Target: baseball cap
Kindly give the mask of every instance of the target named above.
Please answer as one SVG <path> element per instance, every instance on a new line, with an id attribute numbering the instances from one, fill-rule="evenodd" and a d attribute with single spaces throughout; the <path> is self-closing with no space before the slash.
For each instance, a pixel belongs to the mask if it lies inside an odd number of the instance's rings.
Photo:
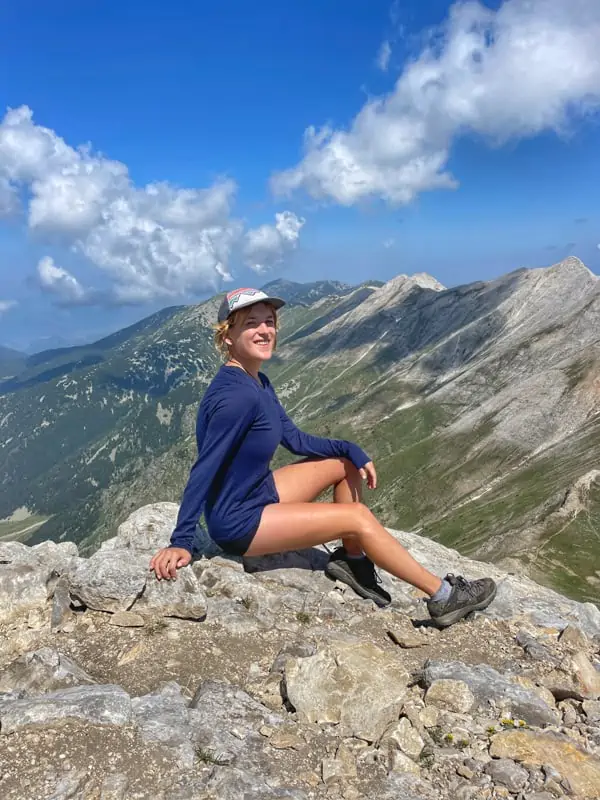
<path id="1" fill-rule="evenodd" d="M 252 288 L 238 288 L 226 294 L 219 308 L 218 315 L 218 323 L 224 322 L 231 313 L 245 307 L 261 302 L 267 302 L 274 306 L 275 309 L 279 309 L 286 304 L 284 300 L 280 298 L 271 296 L 260 290 Z"/>

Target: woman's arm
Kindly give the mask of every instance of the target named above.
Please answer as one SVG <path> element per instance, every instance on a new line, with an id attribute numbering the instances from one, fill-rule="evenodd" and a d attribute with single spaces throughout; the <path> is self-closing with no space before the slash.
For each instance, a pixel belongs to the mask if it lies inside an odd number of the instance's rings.
<path id="1" fill-rule="evenodd" d="M 222 465 L 228 457 L 231 451 L 251 426 L 256 414 L 256 397 L 237 392 L 226 392 L 218 401 L 210 416 L 203 437 L 198 430 L 198 456 L 190 472 L 189 478 L 183 494 L 176 526 L 171 537 L 170 546 L 184 549 L 191 553 L 197 523 L 212 483 Z"/>
<path id="2" fill-rule="evenodd" d="M 296 455 L 321 457 L 325 458 L 332 457 L 339 457 L 348 458 L 356 468 L 360 469 L 372 460 L 356 443 L 345 440 L 320 437 L 303 432 L 297 427 L 289 417 L 278 399 L 273 387 L 269 384 L 278 405 L 283 429 L 281 444 L 288 450 Z"/>

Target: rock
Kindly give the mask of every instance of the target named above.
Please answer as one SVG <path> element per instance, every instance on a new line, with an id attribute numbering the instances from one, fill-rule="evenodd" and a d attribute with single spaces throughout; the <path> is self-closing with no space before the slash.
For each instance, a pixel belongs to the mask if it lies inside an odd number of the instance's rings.
<path id="1" fill-rule="evenodd" d="M 132 556 L 132 551 L 123 549 L 109 551 L 99 550 L 88 559 L 81 559 L 69 574 L 70 594 L 90 608 L 100 611 L 116 612 L 122 610 L 129 610 L 135 601 L 144 591 L 148 572 L 141 560 Z"/>
<path id="2" fill-rule="evenodd" d="M 418 648 L 428 644 L 429 642 L 428 638 L 422 633 L 415 631 L 403 631 L 397 628 L 387 632 L 392 641 L 404 649 Z"/>
<path id="3" fill-rule="evenodd" d="M 313 656 L 289 659 L 285 666 L 285 690 L 287 698 L 297 712 L 300 719 L 321 723 L 339 723 L 354 736 L 371 742 L 379 739 L 391 722 L 398 718 L 406 693 L 409 676 L 399 662 L 389 654 L 369 643 L 357 640 L 350 642 L 333 642 Z"/>
<path id="4" fill-rule="evenodd" d="M 255 772 L 230 767 L 224 768 L 216 767 L 206 783 L 207 794 L 188 794 L 180 798 L 173 798 L 173 800 L 190 800 L 197 797 L 203 800 L 243 800 L 285 800 L 308 800 L 305 791 L 280 786 L 276 787 L 270 786 L 264 778 Z"/>
<path id="5" fill-rule="evenodd" d="M 266 755 L 264 749 L 266 745 L 264 737 L 259 733 L 259 729 L 264 725 L 277 729 L 284 725 L 284 718 L 280 715 L 276 714 L 241 690 L 227 684 L 211 680 L 203 683 L 196 692 L 189 708 L 189 721 L 192 741 L 197 748 L 214 756 L 220 761 L 247 769 L 252 773 L 267 776 L 272 769 L 272 750 L 270 756 Z M 234 728 L 239 736 L 233 733 Z"/>
<path id="6" fill-rule="evenodd" d="M 67 575 L 62 575 L 57 582 L 54 589 L 51 616 L 51 631 L 54 633 L 65 631 L 65 626 L 74 621 L 74 615 L 71 609 L 71 601 L 69 589 L 69 581 Z"/>
<path id="7" fill-rule="evenodd" d="M 46 647 L 21 656 L 0 671 L 0 692 L 8 692 L 12 690 L 21 690 L 28 695 L 37 695 L 64 688 L 85 684 L 93 684 L 97 682 L 73 661 L 56 650 Z"/>
<path id="8" fill-rule="evenodd" d="M 560 724 L 560 716 L 556 710 L 550 707 L 533 691 L 520 686 L 502 675 L 487 665 L 468 666 L 460 662 L 438 662 L 429 660 L 426 664 L 423 675 L 425 685 L 429 687 L 437 680 L 444 679 L 463 681 L 473 693 L 477 705 L 486 707 L 492 701 L 500 708 L 507 708 L 518 718 L 522 719 L 529 724 L 539 726 Z"/>
<path id="9" fill-rule="evenodd" d="M 349 747 L 343 743 L 339 746 L 334 759 L 324 759 L 321 766 L 322 778 L 327 787 L 337 781 L 345 781 L 349 779 L 356 778 L 357 774 L 356 762 Z"/>
<path id="10" fill-rule="evenodd" d="M 63 776 L 58 781 L 51 795 L 48 796 L 47 800 L 71 800 L 82 796 L 81 790 L 83 790 L 86 781 L 87 775 L 85 770 L 81 770 L 71 769 Z"/>
<path id="11" fill-rule="evenodd" d="M 588 649 L 590 644 L 589 640 L 585 633 L 577 627 L 573 625 L 568 625 L 562 632 L 559 638 L 559 642 L 564 645 L 575 651 L 584 650 L 584 651 Z"/>
<path id="12" fill-rule="evenodd" d="M 533 660 L 558 665 L 560 661 L 559 657 L 555 655 L 549 647 L 540 642 L 534 637 L 525 631 L 522 630 L 517 634 L 516 639 L 517 643 L 522 647 L 527 655 Z"/>
<path id="13" fill-rule="evenodd" d="M 493 760 L 488 763 L 485 768 L 485 772 L 489 775 L 495 783 L 499 783 L 506 787 L 511 792 L 516 794 L 525 787 L 529 777 L 528 771 L 517 764 L 512 759 L 502 758 L 498 760 Z"/>
<path id="14" fill-rule="evenodd" d="M 181 693 L 180 687 L 175 682 L 170 682 L 154 693 L 131 699 L 131 705 L 135 721 L 139 729 L 142 740 L 146 742 L 159 742 L 173 751 L 180 769 L 191 769 L 195 766 L 196 754 L 195 749 L 190 739 L 193 731 L 189 720 L 188 701 Z"/>
<path id="15" fill-rule="evenodd" d="M 420 769 L 414 760 L 400 750 L 393 750 L 390 754 L 389 768 L 391 772 L 407 773 L 411 773 L 416 775 L 420 775 Z"/>
<path id="16" fill-rule="evenodd" d="M 141 615 L 131 611 L 116 611 L 109 619 L 109 624 L 119 627 L 143 627 L 145 623 L 144 619 Z"/>
<path id="17" fill-rule="evenodd" d="M 535 694 L 547 705 L 551 708 L 556 707 L 556 702 L 554 696 L 546 687 L 537 685 L 531 679 L 521 675 L 508 675 L 507 677 L 511 682 L 531 691 Z"/>
<path id="18" fill-rule="evenodd" d="M 582 704 L 582 708 L 585 715 L 589 722 L 594 723 L 600 723 L 600 701 L 596 700 L 584 700 Z"/>
<path id="19" fill-rule="evenodd" d="M 543 685 L 548 688 L 555 698 L 561 700 L 571 698 L 579 700 L 588 699 L 592 700 L 600 697 L 600 672 L 596 671 L 586 654 L 581 650 L 571 658 L 568 670 L 562 669 L 554 670 L 542 679 Z"/>
<path id="20" fill-rule="evenodd" d="M 414 774 L 408 773 L 396 773 L 392 772 L 382 784 L 378 790 L 376 796 L 376 800 L 440 800 L 440 795 L 429 782 L 419 778 Z"/>
<path id="21" fill-rule="evenodd" d="M 525 762 L 538 766 L 549 764 L 562 776 L 568 780 L 574 792 L 585 797 L 596 797 L 600 786 L 600 759 L 585 752 L 566 737 L 531 731 L 505 731 L 493 737 L 490 752 L 493 757 L 510 759 L 520 762 Z"/>
<path id="22" fill-rule="evenodd" d="M 292 730 L 286 729 L 280 729 L 272 734 L 269 739 L 269 744 L 276 749 L 289 749 L 302 747 L 304 743 L 303 739 L 296 733 Z"/>
<path id="23" fill-rule="evenodd" d="M 99 725 L 112 725 L 119 726 L 127 724 L 131 719 L 131 702 L 128 694 L 120 687 L 112 685 L 78 686 L 55 691 L 36 697 L 4 701 L 0 701 L 0 734 L 6 735 L 31 726 L 43 726 L 63 721 L 81 720 Z"/>
<path id="24" fill-rule="evenodd" d="M 50 574 L 49 570 L 25 564 L 0 564 L 0 615 L 5 618 L 19 610 L 42 605 L 46 602 L 48 594 L 47 586 Z"/>
<path id="25" fill-rule="evenodd" d="M 175 502 L 159 502 L 158 503 L 148 504 L 134 511 L 118 526 L 117 535 L 110 546 L 104 541 L 103 549 L 128 549 L 147 554 L 149 561 L 156 551 L 169 545 L 171 534 L 176 525 L 179 507 Z"/>
<path id="26" fill-rule="evenodd" d="M 193 570 L 189 566 L 178 570 L 177 579 L 172 581 L 166 580 L 159 581 L 153 574 L 148 577 L 142 594 L 134 603 L 135 610 L 141 613 L 151 611 L 166 617 L 176 617 L 185 619 L 202 620 L 207 616 L 207 602 L 206 597 Z"/>
<path id="27" fill-rule="evenodd" d="M 457 713 L 468 713 L 473 707 L 475 703 L 475 698 L 467 684 L 460 680 L 442 679 L 433 681 L 426 693 L 425 700 L 426 704 L 441 709 Z"/>
<path id="28" fill-rule="evenodd" d="M 403 717 L 387 731 L 384 735 L 381 745 L 386 745 L 399 749 L 405 754 L 415 761 L 417 761 L 424 747 L 424 741 L 408 719 Z"/>
<path id="29" fill-rule="evenodd" d="M 127 800 L 126 794 L 129 782 L 125 774 L 118 773 L 113 773 L 104 777 L 101 787 L 99 800 Z"/>

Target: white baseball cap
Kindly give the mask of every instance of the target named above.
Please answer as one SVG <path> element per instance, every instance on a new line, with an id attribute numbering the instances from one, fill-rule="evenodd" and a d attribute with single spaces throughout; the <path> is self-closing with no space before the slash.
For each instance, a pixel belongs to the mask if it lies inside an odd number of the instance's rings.
<path id="1" fill-rule="evenodd" d="M 228 293 L 224 298 L 219 308 L 218 315 L 218 323 L 224 322 L 232 312 L 251 305 L 262 302 L 271 304 L 275 309 L 279 309 L 287 303 L 281 298 L 271 296 L 260 290 L 252 288 L 238 288 Z"/>

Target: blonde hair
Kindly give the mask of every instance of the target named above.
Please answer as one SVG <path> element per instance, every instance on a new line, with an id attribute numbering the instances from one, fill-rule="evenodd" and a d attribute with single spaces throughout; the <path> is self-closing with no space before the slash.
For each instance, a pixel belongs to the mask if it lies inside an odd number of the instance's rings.
<path id="1" fill-rule="evenodd" d="M 234 311 L 229 315 L 225 321 L 218 323 L 213 326 L 214 333 L 213 337 L 215 347 L 221 357 L 225 360 L 230 357 L 230 347 L 225 341 L 229 335 L 231 329 L 239 319 L 243 323 L 251 311 L 252 305 L 238 311 Z M 276 332 L 279 328 L 279 321 L 277 311 L 270 303 L 265 303 L 272 311 L 274 316 Z M 276 350 L 277 339 L 276 337 L 273 349 Z"/>

